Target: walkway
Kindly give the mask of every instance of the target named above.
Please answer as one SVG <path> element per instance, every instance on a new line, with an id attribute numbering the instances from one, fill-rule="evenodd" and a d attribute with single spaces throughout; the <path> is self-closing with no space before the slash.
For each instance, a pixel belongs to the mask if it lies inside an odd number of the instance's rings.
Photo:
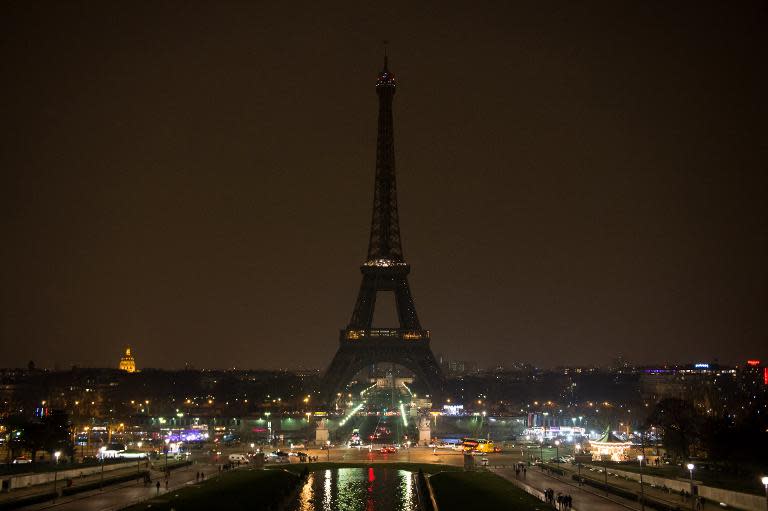
<path id="1" fill-rule="evenodd" d="M 646 483 L 643 486 L 644 493 L 647 498 L 662 502 L 671 506 L 679 506 L 682 508 L 688 508 L 692 505 L 690 499 L 682 499 L 679 494 L 659 488 L 652 487 Z M 612 475 L 612 471 L 609 467 L 608 474 L 608 482 L 610 486 L 616 487 L 634 493 L 639 493 L 640 489 L 639 482 L 625 479 Z M 589 478 L 599 482 L 603 483 L 606 475 L 597 471 L 603 467 L 587 465 L 582 467 L 581 472 L 582 477 Z M 558 467 L 564 470 L 567 478 L 571 478 L 573 474 L 577 474 L 577 468 L 569 464 L 563 464 Z M 601 490 L 594 489 L 598 494 Z"/>
<path id="2" fill-rule="evenodd" d="M 169 483 L 169 489 L 165 491 L 163 471 L 151 471 L 152 484 L 148 487 L 134 481 L 108 486 L 101 490 L 96 490 L 85 492 L 68 497 L 60 497 L 55 502 L 49 501 L 20 508 L 25 511 L 34 511 L 48 509 L 56 511 L 113 511 L 148 499 L 158 494 L 155 485 L 156 480 L 161 480 L 161 487 L 160 494 L 173 491 L 196 482 L 196 473 L 202 470 L 209 477 L 215 477 L 218 473 L 217 466 L 207 463 L 196 463 L 189 466 L 172 471 Z"/>
<path id="3" fill-rule="evenodd" d="M 606 498 L 587 487 L 580 487 L 574 483 L 545 474 L 539 468 L 529 467 L 525 477 L 516 477 L 514 468 L 494 468 L 490 470 L 517 485 L 527 485 L 541 491 L 551 487 L 557 496 L 558 492 L 571 495 L 573 499 L 573 511 L 615 511 L 640 510 L 639 504 L 614 496 Z"/>

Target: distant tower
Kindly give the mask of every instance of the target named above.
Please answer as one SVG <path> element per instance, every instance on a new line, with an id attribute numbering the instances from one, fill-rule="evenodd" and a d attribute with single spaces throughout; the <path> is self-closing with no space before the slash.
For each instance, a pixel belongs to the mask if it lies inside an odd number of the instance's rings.
<path id="1" fill-rule="evenodd" d="M 349 382 L 358 371 L 378 363 L 392 363 L 401 365 L 412 371 L 434 397 L 443 392 L 443 374 L 430 348 L 430 332 L 421 328 L 407 279 L 410 269 L 403 256 L 397 205 L 392 105 L 396 87 L 394 75 L 389 71 L 386 55 L 383 70 L 379 73 L 375 88 L 379 99 L 378 131 L 373 209 L 367 257 L 360 269 L 363 276 L 356 303 L 349 324 L 340 333 L 339 348 L 325 374 L 325 387 L 328 398 L 333 399 L 345 384 Z M 398 325 L 380 329 L 373 324 L 377 295 L 382 292 L 394 293 Z"/>
<path id="2" fill-rule="evenodd" d="M 136 372 L 136 366 L 134 357 L 132 356 L 130 346 L 126 347 L 124 356 L 121 359 L 119 365 L 119 369 L 131 373 Z"/>

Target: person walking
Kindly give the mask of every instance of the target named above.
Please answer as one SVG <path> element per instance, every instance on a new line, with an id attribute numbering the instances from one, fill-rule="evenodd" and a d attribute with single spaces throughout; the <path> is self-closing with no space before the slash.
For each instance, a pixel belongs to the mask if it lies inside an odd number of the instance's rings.
<path id="1" fill-rule="evenodd" d="M 156 490 L 158 495 L 159 495 L 160 487 L 160 482 L 159 479 L 156 483 Z"/>

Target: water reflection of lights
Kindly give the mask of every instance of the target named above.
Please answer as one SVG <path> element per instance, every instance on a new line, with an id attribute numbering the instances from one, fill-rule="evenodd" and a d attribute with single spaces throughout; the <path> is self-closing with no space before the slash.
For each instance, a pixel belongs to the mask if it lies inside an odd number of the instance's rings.
<path id="1" fill-rule="evenodd" d="M 329 469 L 325 471 L 324 491 L 323 506 L 323 510 L 331 510 L 332 487 L 332 483 L 331 479 L 332 475 L 332 470 Z"/>
<path id="2" fill-rule="evenodd" d="M 293 511 L 415 511 L 419 508 L 414 491 L 413 474 L 407 471 L 369 466 L 365 468 L 349 468 L 331 469 L 310 473 L 306 482 L 300 492 L 300 497 L 295 505 L 289 509 Z"/>
<path id="3" fill-rule="evenodd" d="M 308 476 L 306 481 L 302 488 L 300 495 L 299 502 L 299 507 L 297 511 L 313 511 L 314 507 L 312 501 L 313 490 L 312 489 L 314 482 L 314 474 L 310 473 Z"/>
<path id="4" fill-rule="evenodd" d="M 413 494 L 413 474 L 406 471 L 400 470 L 398 473 L 404 482 L 402 499 L 403 509 L 407 509 L 416 508 Z"/>

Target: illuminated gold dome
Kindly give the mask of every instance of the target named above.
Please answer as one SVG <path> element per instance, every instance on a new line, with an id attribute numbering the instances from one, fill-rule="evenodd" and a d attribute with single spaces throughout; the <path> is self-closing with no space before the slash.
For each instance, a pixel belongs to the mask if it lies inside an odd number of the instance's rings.
<path id="1" fill-rule="evenodd" d="M 119 369 L 128 372 L 132 372 L 130 373 L 136 372 L 136 366 L 134 357 L 132 356 L 130 347 L 126 347 L 125 354 L 121 359 L 119 365 Z"/>

